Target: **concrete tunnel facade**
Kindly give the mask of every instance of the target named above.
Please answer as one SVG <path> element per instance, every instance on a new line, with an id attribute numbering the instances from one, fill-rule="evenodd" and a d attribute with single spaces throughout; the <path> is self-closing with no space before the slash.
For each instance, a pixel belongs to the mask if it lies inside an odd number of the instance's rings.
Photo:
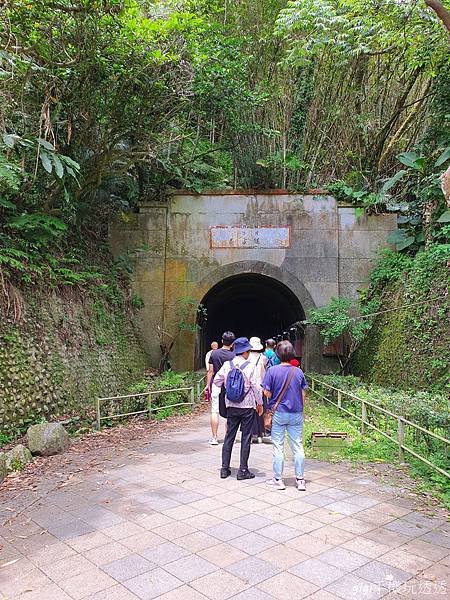
<path id="1" fill-rule="evenodd" d="M 202 304 L 207 310 L 206 320 L 199 312 L 199 331 L 182 331 L 176 339 L 171 355 L 171 365 L 176 371 L 202 368 L 204 354 L 212 341 L 217 339 L 224 330 L 231 329 L 238 335 L 266 337 L 281 333 L 292 324 L 307 319 L 311 308 L 326 305 L 332 296 L 357 298 L 358 290 L 366 286 L 378 252 L 387 245 L 388 234 L 397 227 L 395 214 L 358 216 L 354 206 L 340 206 L 333 197 L 323 194 L 290 194 L 274 191 L 269 193 L 213 193 L 200 195 L 184 192 L 175 193 L 164 203 L 141 203 L 139 212 L 115 221 L 110 227 L 110 246 L 114 255 L 127 255 L 134 263 L 133 290 L 145 303 L 136 318 L 152 365 L 156 367 L 161 359 L 157 327 L 173 336 L 180 317 L 180 305 L 188 303 L 194 316 L 196 306 Z M 323 343 L 315 328 L 307 327 L 301 335 L 302 364 L 305 370 L 327 371 L 333 368 L 335 360 L 324 355 Z"/>

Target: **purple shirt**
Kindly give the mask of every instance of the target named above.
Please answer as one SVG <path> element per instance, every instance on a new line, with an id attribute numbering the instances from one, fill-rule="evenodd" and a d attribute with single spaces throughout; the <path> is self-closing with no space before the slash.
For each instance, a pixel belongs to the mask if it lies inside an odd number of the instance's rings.
<path id="1" fill-rule="evenodd" d="M 264 389 L 270 391 L 272 395 L 268 402 L 268 408 L 271 409 L 276 402 L 293 368 L 295 370 L 294 374 L 284 395 L 277 409 L 281 412 L 298 413 L 303 412 L 302 391 L 308 387 L 304 374 L 300 368 L 287 365 L 275 365 L 267 370 L 262 385 Z"/>

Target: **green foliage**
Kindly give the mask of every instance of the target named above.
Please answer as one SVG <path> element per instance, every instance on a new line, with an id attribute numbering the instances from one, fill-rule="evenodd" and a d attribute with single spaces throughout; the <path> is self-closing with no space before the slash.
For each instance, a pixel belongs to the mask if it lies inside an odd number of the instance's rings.
<path id="1" fill-rule="evenodd" d="M 15 205 L 2 195 L 4 194 L 17 192 L 20 188 L 22 181 L 22 175 L 20 167 L 17 161 L 12 161 L 7 158 L 7 156 L 0 152 L 0 192 L 2 196 L 0 199 L 0 208 L 4 209 L 15 210 Z"/>
<path id="2" fill-rule="evenodd" d="M 363 208 L 365 212 L 369 213 L 377 212 L 381 212 L 384 207 L 383 201 L 384 199 L 384 195 L 375 193 L 365 190 L 355 191 L 353 188 L 342 181 L 337 181 L 327 186 L 327 191 L 334 195 L 337 200 L 345 201 L 355 205 L 355 206 Z"/>
<path id="3" fill-rule="evenodd" d="M 47 245 L 51 241 L 58 240 L 67 230 L 67 226 L 58 218 L 41 214 L 33 213 L 35 214 L 24 214 L 10 219 L 6 222 L 5 227 L 15 230 L 20 231 L 24 238 L 39 246 Z"/>
<path id="4" fill-rule="evenodd" d="M 142 309 L 144 306 L 144 302 L 142 298 L 138 295 L 134 293 L 131 299 L 131 307 L 132 305 L 133 309 L 138 310 Z"/>
<path id="5" fill-rule="evenodd" d="M 342 390 L 354 393 L 358 397 L 369 401 L 407 419 L 432 431 L 443 432 L 450 427 L 450 416 L 448 412 L 448 402 L 446 397 L 442 394 L 413 390 L 397 390 L 388 386 L 384 387 L 366 384 L 355 376 L 334 375 L 319 376 L 319 379 Z M 349 403 L 356 407 L 358 402 L 348 399 Z"/>
<path id="6" fill-rule="evenodd" d="M 448 210 L 443 213 L 442 214 L 437 220 L 438 223 L 449 223 L 450 221 L 450 210 Z"/>
<path id="7" fill-rule="evenodd" d="M 240 154 L 235 138 L 242 131 L 251 132 L 254 128 L 248 126 L 247 113 L 263 104 L 266 95 L 249 84 L 250 57 L 244 52 L 244 38 L 223 22 L 223 7 L 197 2 L 163 2 L 158 5 L 142 0 L 84 3 L 80 10 L 65 0 L 56 4 L 47 0 L 5 3 L 5 26 L 0 33 L 4 48 L 0 55 L 0 72 L 5 85 L 1 89 L 0 116 L 0 233 L 4 247 L 3 274 L 13 284 L 35 282 L 37 272 L 44 275 L 50 270 L 59 279 L 51 261 L 75 246 L 95 248 L 105 242 L 108 218 L 116 212 L 132 210 L 139 198 L 160 198 L 171 187 L 195 190 L 228 187 L 234 184 L 235 164 Z M 71 275 L 63 264 L 59 285 L 77 285 L 78 268 Z M 24 253 L 21 265 L 7 259 L 15 251 Z M 47 247 L 39 259 L 36 246 Z"/>
<path id="8" fill-rule="evenodd" d="M 135 394 L 144 393 L 150 391 L 161 391 L 161 393 L 151 395 L 151 405 L 152 411 L 149 417 L 158 420 L 163 420 L 171 416 L 178 414 L 188 414 L 191 410 L 191 396 L 189 390 L 164 392 L 165 389 L 184 388 L 196 385 L 197 377 L 194 373 L 180 373 L 168 370 L 147 380 L 143 380 L 128 387 L 126 394 Z M 120 412 L 130 412 L 142 410 L 148 408 L 148 396 L 146 396 L 128 399 L 120 404 Z M 172 406 L 176 404 L 180 404 L 180 406 Z"/>
<path id="9" fill-rule="evenodd" d="M 321 458 L 311 451 L 312 432 L 344 432 L 348 434 L 346 441 L 331 457 L 327 456 L 327 460 L 343 460 L 381 462 L 393 462 L 396 458 L 395 447 L 381 435 L 375 432 L 361 433 L 360 428 L 356 422 L 350 419 L 337 409 L 326 403 L 321 402 L 311 393 L 308 398 L 308 404 L 305 410 L 306 416 L 304 424 L 304 437 L 306 456 Z"/>
<path id="10" fill-rule="evenodd" d="M 181 331 L 188 331 L 195 332 L 200 329 L 199 322 L 204 322 L 207 318 L 207 311 L 206 307 L 189 297 L 184 297 L 179 300 L 176 310 L 177 328 Z"/>
<path id="11" fill-rule="evenodd" d="M 290 191 L 303 191 L 299 185 L 292 183 L 297 180 L 302 176 L 309 166 L 309 164 L 300 158 L 299 154 L 294 152 L 287 152 L 279 151 L 273 154 L 269 154 L 263 159 L 256 160 L 256 165 L 262 167 L 272 177 L 277 179 L 282 182 L 283 187 L 289 186 Z"/>
<path id="12" fill-rule="evenodd" d="M 38 0 L 5 2 L 0 71 L 3 84 L 0 94 L 0 234 L 6 257 L 16 250 L 28 256 L 16 264 L 4 257 L 2 274 L 12 285 L 35 282 L 40 272 L 44 283 L 48 270 L 59 279 L 51 261 L 73 248 L 88 246 L 93 257 L 70 274 L 63 270 L 59 284 L 77 286 L 77 272 L 98 271 L 94 249 L 106 241 L 108 219 L 114 214 L 133 210 L 140 198 L 160 199 L 171 188 L 185 188 L 198 192 L 210 188 L 251 187 L 281 187 L 296 191 L 337 179 L 335 192 L 368 212 L 382 211 L 390 190 L 417 177 L 431 177 L 428 167 L 432 159 L 434 172 L 445 167 L 448 157 L 443 142 L 448 121 L 448 78 L 447 39 L 439 23 L 421 3 L 355 0 L 245 1 L 166 0 L 156 3 L 145 0 L 73 3 Z M 439 225 L 434 234 L 441 242 L 448 238 L 448 229 L 441 204 L 432 214 Z M 399 159 L 408 167 L 408 174 L 397 173 L 377 192 L 380 181 L 392 176 L 395 154 L 406 147 Z M 417 231 L 397 243 L 415 251 L 422 243 Z M 428 200 L 437 192 L 435 177 L 424 192 Z M 424 148 L 415 148 L 420 139 L 425 139 Z"/>
<path id="13" fill-rule="evenodd" d="M 351 367 L 354 372 L 362 374 L 366 380 L 378 383 L 390 381 L 400 389 L 409 388 L 440 391 L 449 389 L 450 381 L 449 377 L 450 351 L 447 341 L 450 335 L 450 304 L 448 296 L 450 244 L 431 244 L 411 258 L 407 256 L 396 258 L 392 252 L 386 251 L 381 261 L 372 274 L 371 285 L 367 298 L 379 300 L 382 313 L 376 318 L 368 336 L 358 350 L 352 361 Z"/>
<path id="14" fill-rule="evenodd" d="M 0 446 L 6 445 L 7 444 L 11 441 L 11 437 L 6 434 L 5 433 L 0 431 Z"/>
<path id="15" fill-rule="evenodd" d="M 97 259 L 98 265 L 91 266 L 88 252 L 84 249 L 76 248 L 62 251 L 50 245 L 56 243 L 66 231 L 66 227 L 58 218 L 44 216 L 37 218 L 29 216 L 24 216 L 23 221 L 27 232 L 23 239 L 13 238 L 9 235 L 0 235 L 0 266 L 4 273 L 13 273 L 22 286 L 29 284 L 41 286 L 46 289 L 54 289 L 66 286 L 83 290 L 90 290 L 115 303 L 118 296 L 122 297 L 118 290 L 124 282 L 128 282 L 129 273 L 123 271 L 121 264 L 112 263 L 105 247 L 97 248 Z M 21 218 L 14 225 L 20 227 Z"/>
<path id="16" fill-rule="evenodd" d="M 372 271 L 370 277 L 370 283 L 373 289 L 377 289 L 382 285 L 398 281 L 402 278 L 412 265 L 412 260 L 409 256 L 395 252 L 389 249 L 383 249 L 380 254 L 380 258 L 375 267 Z"/>
<path id="17" fill-rule="evenodd" d="M 389 210 L 399 212 L 398 222 L 401 228 L 389 235 L 388 242 L 395 244 L 397 251 L 409 249 L 415 251 L 425 243 L 436 239 L 448 240 L 448 233 L 445 227 L 447 222 L 446 212 L 441 212 L 445 207 L 445 201 L 440 184 L 440 177 L 450 158 L 450 148 L 440 149 L 427 157 L 412 151 L 399 154 L 396 159 L 409 168 L 398 172 L 384 184 L 384 188 L 398 190 L 388 199 L 387 206 Z M 401 181 L 402 185 L 396 185 Z"/>
<path id="18" fill-rule="evenodd" d="M 152 382 L 151 388 L 155 390 L 173 389 L 179 387 L 186 387 L 185 379 L 188 373 L 178 373 L 170 370 L 163 373 Z M 175 404 L 187 402 L 190 400 L 189 393 L 185 391 L 181 392 L 172 391 L 172 392 L 163 393 L 153 396 L 152 401 L 152 406 L 160 408 Z M 169 409 L 175 413 L 177 412 L 177 408 Z M 158 410 L 153 414 L 157 415 L 162 411 Z"/>
<path id="19" fill-rule="evenodd" d="M 372 323 L 371 313 L 375 312 L 379 305 L 377 300 L 367 301 L 363 304 L 356 305 L 351 299 L 332 297 L 328 304 L 320 308 L 311 310 L 309 322 L 314 325 L 318 326 L 321 333 L 323 335 L 325 344 L 329 344 L 342 335 L 346 336 L 350 343 L 350 354 L 354 350 L 358 343 L 363 340 Z"/>
<path id="20" fill-rule="evenodd" d="M 357 420 L 343 413 L 329 403 L 321 401 L 311 393 L 308 402 L 308 417 L 305 421 L 305 430 L 304 434 L 307 450 L 310 446 L 310 436 L 313 431 L 342 431 L 348 433 L 348 442 L 334 454 L 334 460 L 347 459 L 358 461 L 383 462 L 394 463 L 398 461 L 397 445 L 378 432 L 368 428 L 363 434 Z M 351 393 L 397 414 L 402 415 L 414 422 L 447 437 L 450 426 L 447 401 L 445 397 L 423 392 L 401 392 L 375 386 L 366 386 L 357 377 L 336 375 L 314 376 L 337 388 Z M 405 455 L 411 465 L 410 474 L 418 480 L 418 486 L 428 493 L 432 493 L 441 499 L 446 505 L 450 507 L 450 486 L 447 478 L 410 456 Z M 435 443 L 429 436 L 407 431 L 406 444 L 425 456 L 430 462 L 444 469 L 448 469 L 448 458 L 444 447 L 440 442 Z M 358 402 L 343 396 L 343 407 L 357 415 L 360 411 Z M 393 428 L 382 418 L 376 422 L 379 428 L 396 437 L 396 421 L 392 421 Z M 374 423 L 376 418 L 374 412 L 368 416 Z M 327 391 L 327 397 L 331 398 L 331 392 Z"/>
<path id="21" fill-rule="evenodd" d="M 426 9 L 411 2 L 393 3 L 386 0 L 379 2 L 360 0 L 341 0 L 337 2 L 326 0 L 292 0 L 280 14 L 277 25 L 280 35 L 287 35 L 290 41 L 290 60 L 294 62 L 303 62 L 319 56 L 325 52 L 333 52 L 337 59 L 345 60 L 356 54 L 381 53 L 394 51 L 403 52 L 413 66 L 422 65 L 431 71 L 439 61 L 445 51 L 445 43 L 440 34 L 441 24 L 435 19 L 430 19 Z M 432 47 L 427 44 L 427 36 L 424 31 L 438 43 Z"/>
<path id="22" fill-rule="evenodd" d="M 396 159 L 408 168 L 402 169 L 385 181 L 377 193 L 364 189 L 356 190 L 344 181 L 337 181 L 327 186 L 327 190 L 335 196 L 337 200 L 351 203 L 358 207 L 355 212 L 361 210 L 368 213 L 384 212 L 389 211 L 398 213 L 399 229 L 391 232 L 387 241 L 395 246 L 397 251 L 407 250 L 410 254 L 415 252 L 427 242 L 434 240 L 449 241 L 449 233 L 446 223 L 450 222 L 450 211 L 441 212 L 446 207 L 440 184 L 440 176 L 450 158 L 450 149 L 436 148 L 432 154 L 425 156 L 413 151 L 400 153 Z"/>
<path id="23" fill-rule="evenodd" d="M 167 407 L 168 408 L 163 408 L 154 413 L 153 418 L 158 421 L 162 421 L 174 415 L 174 409 Z"/>
<path id="24" fill-rule="evenodd" d="M 287 69 L 299 68 L 313 73 L 314 85 L 302 141 L 303 156 L 313 157 L 307 176 L 309 182 L 314 177 L 323 182 L 323 173 L 328 173 L 328 179 L 350 179 L 351 174 L 358 173 L 358 190 L 376 190 L 379 178 L 391 174 L 394 154 L 404 148 L 410 148 L 426 134 L 431 146 L 448 137 L 448 104 L 435 102 L 427 92 L 440 84 L 443 98 L 448 71 L 448 56 L 446 35 L 439 20 L 432 16 L 423 2 L 379 0 L 294 0 L 283 5 L 276 20 L 275 30 L 286 49 L 283 59 Z M 435 127 L 422 119 L 430 107 L 441 115 Z M 412 133 L 411 122 L 418 127 Z M 427 129 L 435 129 L 429 136 Z"/>
<path id="25" fill-rule="evenodd" d="M 403 250 L 410 247 L 416 241 L 419 243 L 424 241 L 423 238 L 423 234 L 420 233 L 416 235 L 412 232 L 412 234 L 404 229 L 400 229 L 393 232 L 389 235 L 387 239 L 388 243 L 395 244 L 397 251 Z"/>

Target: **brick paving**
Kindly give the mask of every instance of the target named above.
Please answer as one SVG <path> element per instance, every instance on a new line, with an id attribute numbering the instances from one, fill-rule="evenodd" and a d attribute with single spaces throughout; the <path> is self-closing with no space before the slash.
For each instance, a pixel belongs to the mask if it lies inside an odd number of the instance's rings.
<path id="1" fill-rule="evenodd" d="M 234 476 L 222 481 L 218 475 L 221 446 L 211 448 L 206 442 L 209 433 L 207 415 L 200 416 L 176 431 L 143 443 L 139 450 L 124 452 L 111 460 L 81 474 L 37 500 L 27 511 L 0 528 L 0 597 L 5 600 L 154 600 L 273 600 L 303 599 L 316 600 L 440 598 L 450 597 L 450 527 L 444 513 L 434 517 L 420 511 L 414 499 L 399 497 L 393 489 L 387 489 L 374 478 L 348 465 L 307 460 L 307 492 L 297 492 L 292 478 L 286 476 L 287 490 L 274 492 L 264 484 L 270 474 L 271 446 L 253 445 L 249 463 L 256 474 L 255 480 L 238 482 Z M 235 448 L 234 467 L 239 457 Z M 287 476 L 292 463 L 286 462 Z"/>

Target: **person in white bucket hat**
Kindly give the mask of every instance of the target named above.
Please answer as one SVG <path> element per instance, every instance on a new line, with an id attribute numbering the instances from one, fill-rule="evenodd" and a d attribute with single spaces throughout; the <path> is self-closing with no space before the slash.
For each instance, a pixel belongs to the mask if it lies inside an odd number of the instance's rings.
<path id="1" fill-rule="evenodd" d="M 252 348 L 250 352 L 249 359 L 255 366 L 254 377 L 262 386 L 262 382 L 265 375 L 267 363 L 267 358 L 263 353 L 264 347 L 259 337 L 254 336 L 250 338 L 249 342 Z M 254 421 L 252 431 L 252 442 L 262 443 L 265 433 L 262 416 L 260 416 L 255 412 Z M 261 395 L 262 393 L 262 387 L 261 388 Z"/>

